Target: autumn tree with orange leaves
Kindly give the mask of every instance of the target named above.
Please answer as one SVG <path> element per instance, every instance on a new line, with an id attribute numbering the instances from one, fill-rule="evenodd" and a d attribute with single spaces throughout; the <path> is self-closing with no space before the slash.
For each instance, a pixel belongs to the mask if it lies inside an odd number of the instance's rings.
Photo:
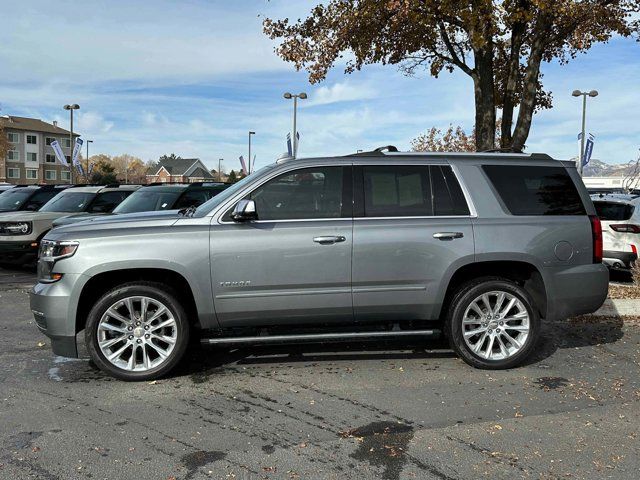
<path id="1" fill-rule="evenodd" d="M 287 19 L 264 19 L 264 32 L 272 39 L 280 41 L 275 51 L 281 58 L 308 72 L 310 83 L 321 82 L 336 63 L 346 61 L 346 72 L 350 73 L 366 65 L 379 63 L 396 65 L 409 75 L 425 70 L 437 78 L 442 71 L 462 71 L 472 79 L 475 99 L 475 144 L 478 151 L 494 148 L 497 109 L 501 110 L 501 148 L 519 151 L 524 148 L 535 111 L 552 107 L 552 96 L 542 85 L 541 63 L 556 60 L 563 64 L 598 43 L 607 41 L 615 35 L 626 37 L 638 34 L 640 22 L 634 14 L 640 11 L 640 0 L 511 0 L 501 1 L 479 0 L 330 0 L 311 9 L 309 17 L 295 21 Z"/>

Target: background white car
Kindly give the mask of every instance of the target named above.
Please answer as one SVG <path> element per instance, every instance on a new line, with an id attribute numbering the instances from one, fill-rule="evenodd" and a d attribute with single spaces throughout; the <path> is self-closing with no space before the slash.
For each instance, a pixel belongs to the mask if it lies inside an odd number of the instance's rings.
<path id="1" fill-rule="evenodd" d="M 591 197 L 602 224 L 604 249 L 603 262 L 613 269 L 630 269 L 632 263 L 637 259 L 640 248 L 640 195 L 614 194 L 598 194 Z"/>

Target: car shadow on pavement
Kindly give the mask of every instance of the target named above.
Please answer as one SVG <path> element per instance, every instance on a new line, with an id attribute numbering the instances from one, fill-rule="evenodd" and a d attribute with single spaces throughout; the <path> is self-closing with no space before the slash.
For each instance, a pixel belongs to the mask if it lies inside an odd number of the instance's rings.
<path id="1" fill-rule="evenodd" d="M 623 327 L 624 323 L 621 317 L 609 317 L 605 318 L 585 315 L 564 320 L 543 322 L 542 334 L 534 354 L 530 356 L 525 365 L 535 364 L 550 357 L 559 349 L 570 349 L 600 345 L 612 344 L 617 342 L 624 337 Z"/>
<path id="2" fill-rule="evenodd" d="M 227 367 L 233 364 L 240 366 L 276 364 L 284 366 L 305 363 L 327 363 L 341 361 L 351 361 L 356 362 L 370 360 L 412 360 L 455 358 L 455 354 L 450 350 L 446 340 L 440 339 L 426 343 L 389 341 L 379 342 L 359 342 L 267 346 L 254 346 L 238 348 L 198 346 L 191 349 L 172 376 L 193 375 L 208 375 L 221 372 Z"/>
<path id="3" fill-rule="evenodd" d="M 441 366 L 438 360 L 457 358 L 455 354 L 450 348 L 445 338 L 425 342 L 392 340 L 372 342 L 356 342 L 268 346 L 220 347 L 203 346 L 194 340 L 183 360 L 166 378 L 177 378 L 189 375 L 195 384 L 206 382 L 210 376 L 214 376 L 237 373 L 234 366 L 247 368 L 276 364 L 284 368 L 291 368 L 295 365 L 308 364 L 329 364 L 333 362 L 353 362 L 353 366 L 362 361 L 433 360 L 433 366 L 423 362 L 425 370 L 437 369 Z M 534 353 L 524 362 L 523 366 L 535 365 L 554 355 L 560 349 L 570 349 L 600 345 L 612 344 L 623 338 L 623 320 L 619 318 L 608 318 L 584 316 L 560 321 L 543 322 L 542 335 Z M 78 372 L 75 379 L 73 375 L 67 380 L 112 380 L 92 363 L 89 361 L 89 371 Z"/>

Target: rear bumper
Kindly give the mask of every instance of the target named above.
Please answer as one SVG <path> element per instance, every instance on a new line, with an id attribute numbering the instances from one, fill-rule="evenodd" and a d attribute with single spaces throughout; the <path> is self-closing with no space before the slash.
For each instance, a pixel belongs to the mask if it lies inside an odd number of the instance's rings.
<path id="1" fill-rule="evenodd" d="M 631 252 L 617 251 L 613 251 L 605 250 L 603 253 L 603 263 L 609 267 L 614 268 L 627 269 L 631 269 L 631 263 L 637 260 L 637 254 Z"/>
<path id="2" fill-rule="evenodd" d="M 553 320 L 558 320 L 581 314 L 593 313 L 601 307 L 607 297 L 608 291 L 609 273 L 607 267 L 603 264 L 591 264 L 572 267 L 549 267 L 545 269 L 547 279 L 545 283 L 548 301 L 547 318 Z"/>

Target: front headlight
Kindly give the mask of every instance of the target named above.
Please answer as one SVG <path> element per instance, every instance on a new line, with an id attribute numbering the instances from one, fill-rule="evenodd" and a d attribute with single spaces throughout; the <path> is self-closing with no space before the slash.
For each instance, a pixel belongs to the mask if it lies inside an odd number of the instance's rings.
<path id="1" fill-rule="evenodd" d="M 58 281 L 62 278 L 62 274 L 52 272 L 57 261 L 73 256 L 77 250 L 79 243 L 75 241 L 59 241 L 41 240 L 39 251 L 38 272 L 38 281 L 45 283 L 50 283 Z"/>
<path id="2" fill-rule="evenodd" d="M 27 235 L 31 233 L 32 229 L 32 222 L 0 222 L 0 233 L 4 235 L 10 236 L 21 235 Z"/>
<path id="3" fill-rule="evenodd" d="M 77 250 L 79 243 L 75 241 L 58 241 L 42 240 L 40 244 L 39 253 L 39 258 L 43 258 L 57 260 L 72 256 Z"/>

